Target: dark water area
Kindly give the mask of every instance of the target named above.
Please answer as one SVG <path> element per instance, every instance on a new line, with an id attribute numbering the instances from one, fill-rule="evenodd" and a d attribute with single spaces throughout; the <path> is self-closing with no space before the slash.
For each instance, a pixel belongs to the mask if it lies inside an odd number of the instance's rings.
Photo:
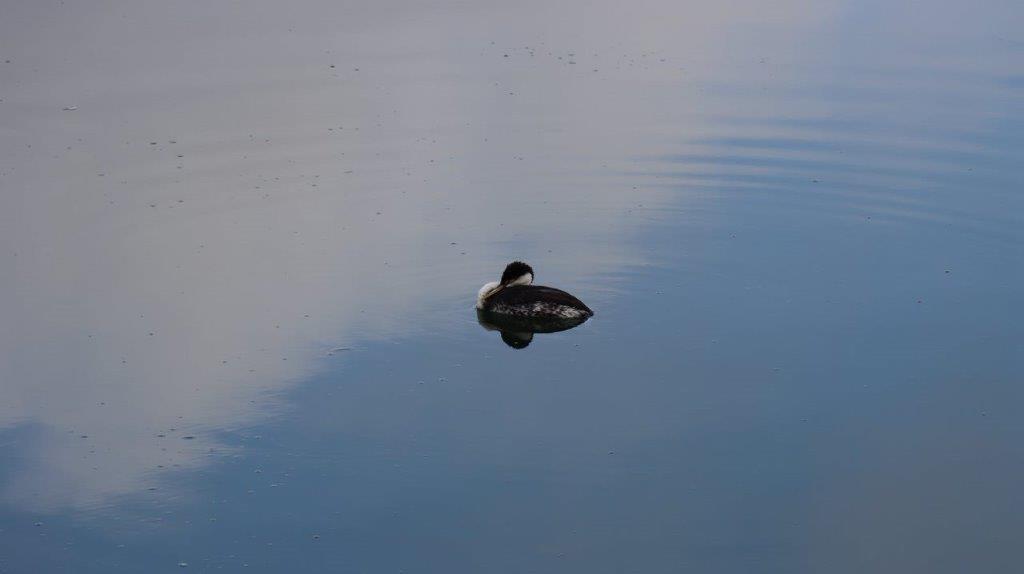
<path id="1" fill-rule="evenodd" d="M 518 4 L 192 3 L 11 4 L 0 19 L 0 474 L 0 572 L 894 572 L 1012 572 L 1020 569 L 1024 467 L 1024 327 L 1024 8 L 1018 3 L 739 2 Z M 515 258 L 531 262 L 539 283 L 567 289 L 597 312 L 581 326 L 527 335 L 480 321 L 473 307 L 476 290 Z"/>

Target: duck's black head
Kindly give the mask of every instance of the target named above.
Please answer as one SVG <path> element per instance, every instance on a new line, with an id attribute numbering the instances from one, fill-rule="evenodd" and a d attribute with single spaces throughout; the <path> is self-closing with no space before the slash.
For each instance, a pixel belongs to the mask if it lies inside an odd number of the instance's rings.
<path id="1" fill-rule="evenodd" d="M 506 266 L 499 283 L 503 286 L 516 285 L 528 285 L 532 283 L 534 277 L 534 273 L 531 267 L 526 263 L 519 261 L 514 261 Z"/>

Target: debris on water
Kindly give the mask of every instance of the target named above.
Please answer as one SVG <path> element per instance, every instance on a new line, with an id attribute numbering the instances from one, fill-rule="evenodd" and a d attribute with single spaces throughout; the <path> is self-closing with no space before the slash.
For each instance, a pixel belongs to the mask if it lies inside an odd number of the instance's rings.
<path id="1" fill-rule="evenodd" d="M 182 568 L 184 568 L 188 567 L 188 563 L 186 562 L 179 562 L 177 565 Z"/>
<path id="2" fill-rule="evenodd" d="M 184 440 L 193 440 L 195 437 L 192 435 L 188 435 L 181 438 Z"/>

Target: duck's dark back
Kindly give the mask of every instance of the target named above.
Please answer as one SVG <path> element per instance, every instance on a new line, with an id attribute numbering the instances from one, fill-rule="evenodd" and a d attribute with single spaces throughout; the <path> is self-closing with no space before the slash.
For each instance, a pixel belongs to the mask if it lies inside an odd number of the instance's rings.
<path id="1" fill-rule="evenodd" d="M 573 295 L 559 289 L 543 286 L 536 286 L 532 285 L 526 286 L 518 285 L 505 288 L 494 296 L 493 302 L 517 306 L 540 302 L 562 305 L 581 309 L 592 315 L 593 311 L 585 304 Z"/>

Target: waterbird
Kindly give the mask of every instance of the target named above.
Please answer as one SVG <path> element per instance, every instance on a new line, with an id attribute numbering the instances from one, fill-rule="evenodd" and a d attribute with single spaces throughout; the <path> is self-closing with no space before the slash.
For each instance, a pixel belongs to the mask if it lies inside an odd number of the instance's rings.
<path id="1" fill-rule="evenodd" d="M 526 263 L 519 261 L 514 261 L 507 265 L 499 281 L 486 283 L 478 290 L 476 308 L 485 312 L 508 316 L 541 319 L 587 319 L 594 314 L 590 308 L 577 298 L 567 292 L 551 287 L 533 285 L 534 275 L 533 269 Z"/>

